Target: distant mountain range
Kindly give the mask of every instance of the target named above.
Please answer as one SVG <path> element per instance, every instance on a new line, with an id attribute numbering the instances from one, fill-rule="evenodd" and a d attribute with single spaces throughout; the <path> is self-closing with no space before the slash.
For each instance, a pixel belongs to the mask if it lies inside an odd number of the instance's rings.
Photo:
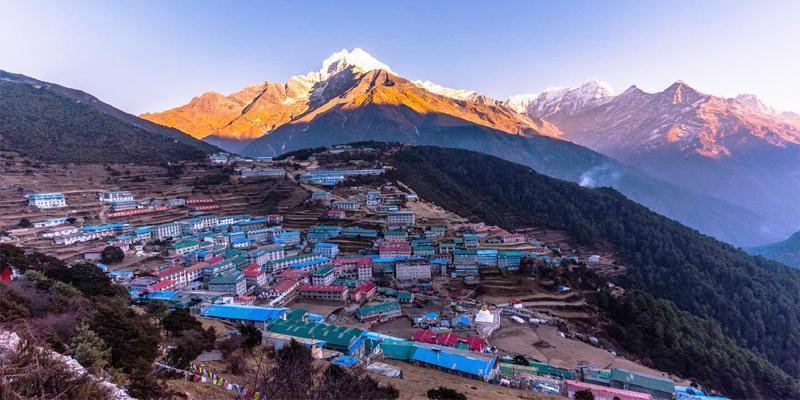
<path id="1" fill-rule="evenodd" d="M 452 89 L 427 81 L 410 81 L 396 74 L 392 69 L 360 49 L 339 51 L 323 61 L 321 70 L 290 78 L 286 84 L 268 82 L 252 85 L 228 96 L 210 92 L 193 99 L 188 104 L 164 112 L 143 114 L 142 118 L 179 129 L 229 151 L 251 156 L 276 155 L 297 149 L 364 140 L 377 140 L 439 145 L 480 151 L 527 165 L 545 174 L 591 186 L 610 185 L 636 201 L 713 236 L 738 245 L 755 245 L 785 238 L 800 222 L 785 215 L 799 204 L 788 205 L 786 197 L 800 187 L 771 189 L 779 179 L 788 179 L 784 170 L 795 163 L 791 151 L 782 152 L 778 146 L 795 146 L 791 133 L 775 146 L 759 147 L 763 152 L 739 151 L 731 135 L 707 115 L 711 106 L 720 102 L 711 96 L 702 95 L 680 82 L 661 94 L 648 94 L 634 88 L 616 96 L 608 85 L 592 80 L 573 88 L 552 88 L 536 94 L 516 96 L 502 102 L 470 90 Z M 751 165 L 758 158 L 777 153 L 784 158 L 780 171 L 773 177 L 766 177 L 765 167 Z M 754 115 L 744 98 L 724 101 L 749 116 Z M 721 147 L 744 154 L 745 161 L 727 162 Z M 721 140 L 712 141 L 702 126 L 712 124 Z M 766 138 L 758 143 L 771 143 L 771 134 L 749 127 Z M 588 151 L 570 142 L 594 149 L 612 158 Z M 766 123 L 765 114 L 747 121 Z M 652 150 L 645 156 L 633 156 L 644 153 L 624 150 Z M 677 141 L 668 138 L 681 138 L 680 145 L 666 146 Z M 753 185 L 749 193 L 740 187 Z M 665 125 L 673 120 L 675 129 Z M 708 157 L 717 150 L 718 158 Z"/>
<path id="2" fill-rule="evenodd" d="M 759 255 L 782 263 L 793 267 L 800 268 L 800 232 L 797 232 L 786 240 L 768 245 L 746 249 L 748 253 L 755 255 Z"/>
<path id="3" fill-rule="evenodd" d="M 30 157 L 42 160 L 81 163 L 104 162 L 134 162 L 147 163 L 200 158 L 217 149 L 213 146 L 190 137 L 178 130 L 147 121 L 117 109 L 84 92 L 41 81 L 22 75 L 0 71 L 0 147 L 22 153 Z"/>
<path id="4" fill-rule="evenodd" d="M 590 81 L 572 89 L 551 89 L 535 95 L 516 96 L 509 102 L 515 109 L 531 117 L 544 119 L 557 127 L 561 138 L 583 145 L 636 167 L 652 176 L 681 187 L 722 199 L 776 221 L 777 233 L 786 235 L 800 226 L 800 117 L 794 113 L 777 111 L 765 105 L 755 95 L 743 95 L 728 99 L 701 93 L 682 82 L 677 82 L 660 93 L 647 93 L 633 86 L 616 96 L 608 86 L 596 81 Z"/>

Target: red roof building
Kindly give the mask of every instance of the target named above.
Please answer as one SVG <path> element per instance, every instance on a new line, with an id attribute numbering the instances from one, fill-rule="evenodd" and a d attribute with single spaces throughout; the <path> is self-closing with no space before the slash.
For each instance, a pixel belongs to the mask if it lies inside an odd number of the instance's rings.
<path id="1" fill-rule="evenodd" d="M 477 352 L 482 352 L 486 345 L 486 342 L 481 338 L 477 336 L 469 336 L 464 342 L 469 346 L 470 350 Z"/>
<path id="2" fill-rule="evenodd" d="M 426 330 L 419 330 L 414 333 L 411 340 L 418 342 L 432 344 L 436 344 L 436 334 L 429 330 L 425 329 Z"/>
<path id="3" fill-rule="evenodd" d="M 262 270 L 260 266 L 256 264 L 250 264 L 246 269 L 242 271 L 245 278 L 248 286 L 261 286 L 266 284 L 266 274 Z"/>
<path id="4" fill-rule="evenodd" d="M 147 291 L 149 292 L 153 292 L 157 291 L 170 289 L 176 285 L 176 282 L 172 280 L 166 279 L 168 280 L 163 280 L 151 285 L 147 287 Z"/>
<path id="5" fill-rule="evenodd" d="M 377 289 L 377 285 L 372 282 L 365 282 L 355 287 L 351 292 L 351 300 L 358 302 L 362 300 L 366 300 L 370 299 L 374 297 Z"/>
<path id="6" fill-rule="evenodd" d="M 282 281 L 286 279 L 291 279 L 297 281 L 304 282 L 308 282 L 308 277 L 310 276 L 310 272 L 306 271 L 289 269 L 284 269 L 277 274 L 276 279 L 278 282 Z"/>
<path id="7" fill-rule="evenodd" d="M 451 332 L 441 333 L 436 335 L 436 344 L 449 347 L 453 347 L 459 340 L 458 336 Z"/>
<path id="8" fill-rule="evenodd" d="M 410 257 L 411 255 L 412 249 L 410 245 L 406 243 L 393 243 L 391 244 L 382 244 L 379 248 L 380 257 L 394 257 L 403 256 Z"/>

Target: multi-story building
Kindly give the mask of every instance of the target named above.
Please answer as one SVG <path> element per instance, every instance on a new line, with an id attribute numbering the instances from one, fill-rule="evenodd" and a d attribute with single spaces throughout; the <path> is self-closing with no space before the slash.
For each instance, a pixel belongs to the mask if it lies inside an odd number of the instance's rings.
<path id="1" fill-rule="evenodd" d="M 313 250 L 313 253 L 321 256 L 333 259 L 339 254 L 339 248 L 337 244 L 333 243 L 326 243 L 316 243 Z"/>
<path id="2" fill-rule="evenodd" d="M 412 250 L 410 245 L 406 243 L 394 243 L 390 244 L 384 244 L 379 246 L 379 253 L 381 258 L 396 257 L 410 257 Z"/>
<path id="3" fill-rule="evenodd" d="M 282 244 L 286 246 L 289 246 L 303 242 L 299 231 L 282 231 L 274 234 L 272 239 L 274 244 Z"/>
<path id="4" fill-rule="evenodd" d="M 364 281 L 371 280 L 371 268 L 372 260 L 368 257 L 341 257 L 333 259 L 333 267 L 337 277 L 341 278 L 361 280 L 360 277 L 360 268 L 363 266 L 370 271 L 370 276 L 363 280 Z"/>
<path id="5" fill-rule="evenodd" d="M 55 208 L 66 207 L 66 203 L 65 196 L 61 193 L 52 192 L 54 193 L 32 193 L 27 195 L 28 204 L 33 207 L 41 209 L 48 209 Z"/>
<path id="6" fill-rule="evenodd" d="M 356 315 L 361 322 L 366 323 L 381 322 L 396 318 L 401 316 L 401 309 L 400 305 L 396 300 L 391 302 L 387 302 L 367 305 L 361 307 L 357 310 Z"/>
<path id="7" fill-rule="evenodd" d="M 395 273 L 397 281 L 427 281 L 431 280 L 431 267 L 430 263 L 423 260 L 405 260 L 401 261 L 397 261 L 395 265 Z"/>
<path id="8" fill-rule="evenodd" d="M 331 208 L 335 209 L 347 211 L 357 211 L 359 208 L 359 204 L 357 201 L 348 199 L 349 200 L 336 200 L 331 203 Z"/>
<path id="9" fill-rule="evenodd" d="M 126 191 L 106 191 L 98 194 L 98 198 L 101 202 L 108 203 L 124 201 L 134 201 L 134 196 L 130 192 Z"/>
<path id="10" fill-rule="evenodd" d="M 360 302 L 363 300 L 371 300 L 375 296 L 377 288 L 376 284 L 372 282 L 365 282 L 358 285 L 351 290 L 350 296 L 352 301 L 356 302 Z"/>
<path id="11" fill-rule="evenodd" d="M 247 252 L 245 255 L 250 263 L 254 263 L 263 268 L 269 261 L 278 260 L 284 258 L 285 251 L 283 247 L 278 245 L 273 245 L 269 246 L 263 247 Z"/>
<path id="12" fill-rule="evenodd" d="M 244 168 L 240 170 L 241 178 L 266 177 L 281 177 L 285 176 L 285 170 L 281 168 Z"/>
<path id="13" fill-rule="evenodd" d="M 389 211 L 387 217 L 387 221 L 388 225 L 393 226 L 409 226 L 415 224 L 415 212 L 408 210 L 399 210 L 395 211 Z"/>
<path id="14" fill-rule="evenodd" d="M 301 297 L 312 300 L 346 302 L 348 297 L 349 290 L 347 286 L 341 285 L 329 285 L 325 286 L 309 285 L 303 285 L 300 290 Z"/>
<path id="15" fill-rule="evenodd" d="M 214 276 L 209 278 L 208 285 L 210 291 L 221 292 L 233 296 L 239 296 L 244 295 L 247 291 L 247 287 L 246 280 L 243 274 L 239 272 L 235 272 L 230 274 Z"/>
<path id="16" fill-rule="evenodd" d="M 332 196 L 330 192 L 324 191 L 313 191 L 311 195 L 311 199 L 315 201 L 324 201 L 331 200 Z"/>
<path id="17" fill-rule="evenodd" d="M 252 264 L 242 272 L 245 277 L 246 282 L 248 287 L 258 286 L 262 286 L 266 284 L 267 280 L 266 275 L 262 270 L 260 266 L 256 264 Z"/>
<path id="18" fill-rule="evenodd" d="M 271 300 L 270 305 L 280 305 L 285 304 L 293 300 L 300 285 L 299 280 L 288 278 L 280 281 L 267 289 L 266 294 L 267 298 Z"/>
<path id="19" fill-rule="evenodd" d="M 315 271 L 311 274 L 312 285 L 317 286 L 326 286 L 331 285 L 334 280 L 336 276 L 333 269 L 329 267 L 325 267 L 319 269 Z"/>
<path id="20" fill-rule="evenodd" d="M 60 226 L 54 227 L 49 229 L 41 234 L 42 237 L 48 238 L 52 238 L 69 235 L 75 234 L 79 232 L 78 228 L 74 226 Z"/>
<path id="21" fill-rule="evenodd" d="M 168 238 L 177 238 L 181 237 L 182 233 L 181 225 L 177 223 L 167 223 L 154 226 L 152 230 L 152 234 L 154 239 L 158 240 L 162 240 Z"/>
<path id="22" fill-rule="evenodd" d="M 200 245 L 197 241 L 191 240 L 187 240 L 179 242 L 173 244 L 170 249 L 170 253 L 179 255 L 183 256 L 193 252 L 199 250 Z"/>
<path id="23" fill-rule="evenodd" d="M 308 253 L 306 254 L 299 254 L 294 256 L 284 257 L 279 259 L 268 261 L 264 266 L 265 272 L 276 272 L 289 267 L 289 265 L 312 260 L 319 256 L 312 254 Z"/>
<path id="24" fill-rule="evenodd" d="M 520 244 L 525 242 L 525 236 L 521 234 L 513 233 L 515 234 L 508 234 L 504 235 L 501 237 L 502 243 L 507 244 Z"/>
<path id="25" fill-rule="evenodd" d="M 506 271 L 513 271 L 518 270 L 524 253 L 521 251 L 498 251 L 497 256 L 497 264 L 500 269 Z"/>

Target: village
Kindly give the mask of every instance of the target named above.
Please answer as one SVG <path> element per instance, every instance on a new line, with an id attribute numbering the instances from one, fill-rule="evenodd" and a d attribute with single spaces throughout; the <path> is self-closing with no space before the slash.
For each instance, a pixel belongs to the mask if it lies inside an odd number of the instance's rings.
<path id="1" fill-rule="evenodd" d="M 126 287 L 136 307 L 160 301 L 172 309 L 187 309 L 204 323 L 220 324 L 230 331 L 243 322 L 259 328 L 267 345 L 282 346 L 293 340 L 313 349 L 314 357 L 348 367 L 361 365 L 371 374 L 391 383 L 413 378 L 424 368 L 474 381 L 477 388 L 499 386 L 523 392 L 574 397 L 576 392 L 590 391 L 596 399 L 718 399 L 680 379 L 623 358 L 603 339 L 585 332 L 594 324 L 582 292 L 553 279 L 537 279 L 522 273 L 525 265 L 546 269 L 585 267 L 598 271 L 618 270 L 610 253 L 597 254 L 569 246 L 565 237 L 533 229 L 513 232 L 472 219 L 463 218 L 426 201 L 402 183 L 384 178 L 391 166 L 381 164 L 370 147 L 337 146 L 318 154 L 302 157 L 248 159 L 224 153 L 211 155 L 206 166 L 184 165 L 167 175 L 145 167 L 107 168 L 104 178 L 77 189 L 81 177 L 41 166 L 34 179 L 25 180 L 27 165 L 7 163 L 0 201 L 5 228 L 0 240 L 70 261 L 94 263 L 117 283 Z M 240 392 L 243 383 L 231 379 L 221 387 Z M 13 279 L 14 270 L 3 270 L 3 279 Z"/>

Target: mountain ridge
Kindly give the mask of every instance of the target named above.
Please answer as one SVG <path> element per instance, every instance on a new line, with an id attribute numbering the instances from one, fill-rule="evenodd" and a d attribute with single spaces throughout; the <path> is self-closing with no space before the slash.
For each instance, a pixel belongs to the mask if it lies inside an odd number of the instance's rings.
<path id="1" fill-rule="evenodd" d="M 42 81 L 23 75 L 0 71 L 0 141 L 5 149 L 23 153 L 33 158 L 49 161 L 82 163 L 99 162 L 137 162 L 148 163 L 201 158 L 218 148 L 192 138 L 175 129 L 156 124 L 121 111 L 85 92 Z"/>

